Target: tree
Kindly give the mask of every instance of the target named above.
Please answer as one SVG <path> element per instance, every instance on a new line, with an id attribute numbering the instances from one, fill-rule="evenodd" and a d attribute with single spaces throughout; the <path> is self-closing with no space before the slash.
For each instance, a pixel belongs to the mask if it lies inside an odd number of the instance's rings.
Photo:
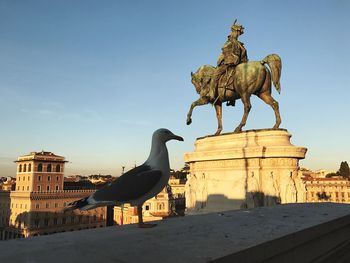
<path id="1" fill-rule="evenodd" d="M 177 179 L 186 180 L 187 176 L 187 175 L 189 172 L 189 165 L 186 163 L 184 167 L 180 170 L 178 170 L 170 169 L 170 175 Z"/>
<path id="2" fill-rule="evenodd" d="M 350 169 L 348 164 L 345 160 L 344 162 L 341 162 L 339 170 L 337 173 L 338 174 L 343 177 L 346 178 L 350 178 Z"/>

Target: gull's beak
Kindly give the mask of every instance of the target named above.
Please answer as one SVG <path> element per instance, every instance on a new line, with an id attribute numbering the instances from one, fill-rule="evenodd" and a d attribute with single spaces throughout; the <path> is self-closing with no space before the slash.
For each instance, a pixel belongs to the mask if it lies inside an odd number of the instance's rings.
<path id="1" fill-rule="evenodd" d="M 180 136 L 178 136 L 174 134 L 173 138 L 171 138 L 179 141 L 184 141 L 184 139 Z"/>

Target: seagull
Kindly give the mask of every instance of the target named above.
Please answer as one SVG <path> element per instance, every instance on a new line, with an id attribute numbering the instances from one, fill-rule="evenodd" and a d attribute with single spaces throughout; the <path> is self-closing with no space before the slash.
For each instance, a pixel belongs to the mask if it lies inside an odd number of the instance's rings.
<path id="1" fill-rule="evenodd" d="M 119 177 L 113 182 L 109 183 L 89 196 L 87 197 L 68 204 L 70 207 L 64 210 L 72 210 L 79 209 L 83 211 L 93 209 L 97 207 L 111 205 L 119 205 L 123 206 L 126 202 L 133 206 L 137 206 L 138 218 L 138 226 L 141 228 L 147 228 L 155 226 L 155 224 L 146 224 L 143 222 L 142 211 L 142 206 L 145 201 L 155 196 L 164 189 L 168 183 L 170 175 L 170 169 L 168 153 L 166 142 L 170 140 L 174 140 L 183 141 L 183 138 L 174 134 L 168 129 L 160 128 L 153 133 L 150 153 L 148 158 L 143 164 L 132 169 Z"/>

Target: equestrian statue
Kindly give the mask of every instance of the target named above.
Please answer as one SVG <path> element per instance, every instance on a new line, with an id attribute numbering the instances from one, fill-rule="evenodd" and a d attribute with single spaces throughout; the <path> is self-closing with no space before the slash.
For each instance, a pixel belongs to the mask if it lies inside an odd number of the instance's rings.
<path id="1" fill-rule="evenodd" d="M 280 57 L 276 54 L 270 54 L 260 61 L 248 61 L 247 52 L 242 42 L 238 41 L 238 37 L 244 33 L 244 29 L 242 25 L 237 24 L 235 20 L 231 28 L 231 32 L 223 47 L 217 62 L 217 67 L 206 65 L 202 66 L 194 73 L 191 72 L 191 81 L 200 97 L 199 99 L 193 102 L 187 115 L 187 125 L 191 124 L 192 120 L 191 118 L 193 109 L 197 106 L 211 104 L 215 107 L 218 123 L 218 127 L 215 135 L 219 135 L 222 130 L 222 103 L 225 102 L 227 106 L 234 106 L 237 99 L 241 99 L 244 106 L 244 113 L 240 124 L 235 128 L 234 132 L 241 132 L 246 122 L 251 106 L 250 98 L 252 94 L 256 95 L 266 103 L 271 106 L 274 111 L 276 120 L 273 129 L 278 129 L 281 123 L 278 103 L 271 95 L 271 79 L 278 93 L 281 93 L 280 80 L 282 65 Z"/>

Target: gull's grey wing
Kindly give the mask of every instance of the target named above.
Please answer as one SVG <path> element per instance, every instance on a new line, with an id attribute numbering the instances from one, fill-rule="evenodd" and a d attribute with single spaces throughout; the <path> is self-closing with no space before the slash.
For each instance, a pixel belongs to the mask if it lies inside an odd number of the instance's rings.
<path id="1" fill-rule="evenodd" d="M 137 199 L 142 196 L 149 192 L 157 183 L 160 179 L 162 175 L 161 170 L 152 170 L 149 166 L 145 165 L 141 165 L 129 171 L 118 178 L 113 182 L 106 185 L 102 188 L 97 191 L 93 194 L 93 198 L 97 201 L 112 201 L 125 202 Z"/>

